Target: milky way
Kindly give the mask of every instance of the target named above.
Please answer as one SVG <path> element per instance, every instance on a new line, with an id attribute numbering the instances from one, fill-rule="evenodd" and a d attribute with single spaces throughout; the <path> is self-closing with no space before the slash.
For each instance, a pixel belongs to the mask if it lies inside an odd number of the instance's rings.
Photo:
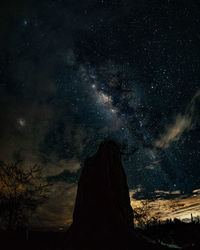
<path id="1" fill-rule="evenodd" d="M 42 165 L 47 179 L 56 184 L 52 195 L 56 195 L 58 190 L 69 190 L 65 192 L 69 206 L 65 216 L 73 210 L 72 198 L 84 159 L 93 153 L 104 138 L 112 138 L 121 144 L 122 151 L 126 152 L 123 159 L 129 187 L 135 199 L 155 198 L 158 191 L 164 199 L 173 198 L 172 192 L 178 192 L 179 196 L 191 197 L 194 189 L 199 189 L 200 181 L 200 173 L 199 162 L 200 158 L 199 111 L 200 100 L 199 47 L 200 32 L 199 5 L 194 1 L 151 1 L 134 1 L 130 0 L 96 1 L 82 0 L 76 5 L 71 1 L 45 1 L 39 2 L 29 0 L 16 3 L 6 4 L 1 9 L 2 19 L 0 28 L 2 35 L 0 53 L 0 115 L 1 119 L 0 132 L 1 159 L 6 161 L 23 159 L 25 163 Z M 64 191 L 61 191 L 62 195 L 56 198 L 60 203 Z M 57 210 L 50 204 L 53 213 Z"/>

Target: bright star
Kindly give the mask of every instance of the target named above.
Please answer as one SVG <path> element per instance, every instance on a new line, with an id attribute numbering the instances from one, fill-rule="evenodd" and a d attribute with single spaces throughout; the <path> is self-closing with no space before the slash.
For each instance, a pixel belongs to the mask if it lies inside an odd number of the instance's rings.
<path id="1" fill-rule="evenodd" d="M 117 112 L 113 109 L 111 109 L 111 112 L 113 113 Z"/>
<path id="2" fill-rule="evenodd" d="M 19 118 L 18 120 L 18 124 L 22 127 L 24 127 L 26 124 L 26 120 L 22 118 Z"/>

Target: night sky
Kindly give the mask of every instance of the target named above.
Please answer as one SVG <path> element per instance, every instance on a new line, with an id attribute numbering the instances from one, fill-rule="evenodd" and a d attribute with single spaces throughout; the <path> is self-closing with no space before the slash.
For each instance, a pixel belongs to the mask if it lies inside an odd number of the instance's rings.
<path id="1" fill-rule="evenodd" d="M 199 114 L 200 102 L 200 6 L 197 1 L 159 0 L 78 0 L 40 0 L 3 1 L 2 0 L 0 10 L 0 159 L 6 161 L 22 159 L 26 165 L 38 164 L 42 167 L 47 180 L 53 183 L 51 197 L 47 205 L 38 209 L 38 216 L 44 225 L 65 225 L 70 223 L 78 180 L 83 160 L 95 152 L 100 142 L 105 138 L 112 138 L 121 144 L 122 151 L 128 153 L 122 158 L 131 194 L 135 200 L 154 198 L 165 200 L 177 198 L 186 200 L 194 198 L 196 206 L 200 205 L 199 194 L 200 190 L 200 118 Z M 130 153 L 136 149 L 135 154 Z"/>

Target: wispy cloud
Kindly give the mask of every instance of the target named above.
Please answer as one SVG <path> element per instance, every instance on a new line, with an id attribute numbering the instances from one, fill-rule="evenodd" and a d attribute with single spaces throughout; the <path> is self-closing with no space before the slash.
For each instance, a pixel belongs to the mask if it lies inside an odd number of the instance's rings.
<path id="1" fill-rule="evenodd" d="M 143 202 L 147 202 L 149 209 L 149 216 L 151 217 L 155 217 L 159 218 L 160 221 L 165 220 L 170 218 L 172 219 L 177 218 L 182 220 L 183 218 L 186 222 L 191 220 L 191 214 L 195 217 L 199 216 L 200 214 L 200 205 L 199 201 L 200 195 L 200 190 L 195 190 L 193 191 L 193 195 L 189 196 L 181 195 L 179 190 L 170 193 L 169 191 L 157 190 L 156 189 L 155 194 L 160 194 L 164 196 L 167 195 L 172 194 L 171 198 L 167 199 L 160 197 L 159 199 L 153 200 L 137 200 L 133 198 L 133 194 L 135 193 L 135 190 L 130 190 L 129 194 L 132 208 L 134 209 L 142 207 L 145 209 Z"/>
<path id="2" fill-rule="evenodd" d="M 200 90 L 198 90 L 193 97 L 189 104 L 188 104 L 184 114 L 178 114 L 175 118 L 173 123 L 167 126 L 164 133 L 155 141 L 155 145 L 157 148 L 161 148 L 163 149 L 168 148 L 173 141 L 177 141 L 185 131 L 189 131 L 195 127 L 196 119 L 195 114 L 196 104 L 200 97 Z"/>

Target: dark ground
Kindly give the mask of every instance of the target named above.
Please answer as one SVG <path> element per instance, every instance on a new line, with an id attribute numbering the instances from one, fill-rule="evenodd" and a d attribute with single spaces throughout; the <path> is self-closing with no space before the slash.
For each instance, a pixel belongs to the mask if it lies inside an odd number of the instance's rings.
<path id="1" fill-rule="evenodd" d="M 192 223 L 188 224 L 177 221 L 173 222 L 164 224 L 159 224 L 151 226 L 144 230 L 139 229 L 135 230 L 135 234 L 128 236 L 116 236 L 115 238 L 108 240 L 84 242 L 74 242 L 73 248 L 68 246 L 67 236 L 67 232 L 52 232 L 30 231 L 27 236 L 27 232 L 1 232 L 0 235 L 1 248 L 0 249 L 5 250 L 15 249 L 46 250 L 62 250 L 66 249 L 81 250 L 96 250 L 94 249 L 103 250 L 140 250 L 146 249 L 150 250 L 157 249 L 188 249 L 200 250 L 200 224 Z"/>

